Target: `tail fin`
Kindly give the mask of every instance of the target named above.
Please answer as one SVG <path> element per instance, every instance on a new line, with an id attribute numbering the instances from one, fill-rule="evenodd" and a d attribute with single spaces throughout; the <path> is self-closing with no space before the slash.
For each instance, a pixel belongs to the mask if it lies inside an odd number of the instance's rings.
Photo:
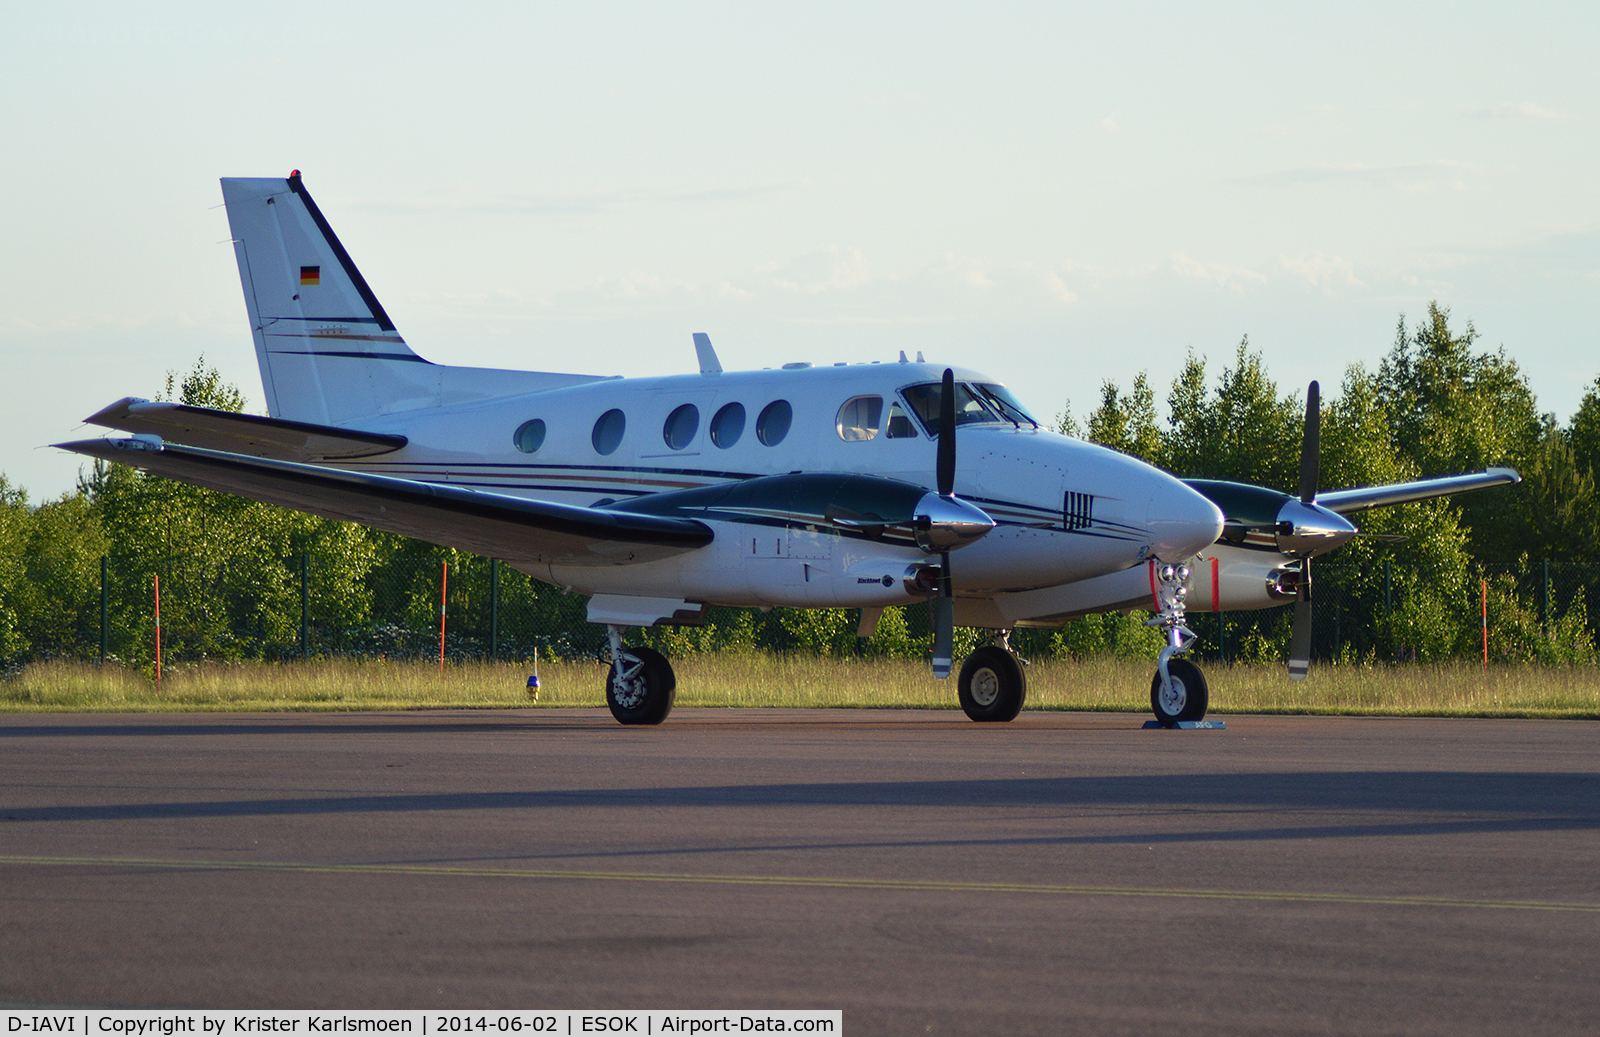
<path id="1" fill-rule="evenodd" d="M 309 194 L 297 170 L 287 178 L 224 178 L 221 182 L 270 416 L 336 426 L 377 414 L 540 390 L 594 379 L 590 376 L 506 372 L 431 364 L 410 349 Z"/>

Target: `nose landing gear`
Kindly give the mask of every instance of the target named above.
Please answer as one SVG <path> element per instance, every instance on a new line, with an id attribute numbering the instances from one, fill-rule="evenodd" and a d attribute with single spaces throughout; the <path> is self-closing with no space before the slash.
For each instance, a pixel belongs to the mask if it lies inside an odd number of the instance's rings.
<path id="1" fill-rule="evenodd" d="M 1152 681 L 1151 704 L 1156 720 L 1164 727 L 1172 727 L 1180 722 L 1202 720 L 1208 707 L 1208 690 L 1203 673 L 1192 661 L 1173 657 L 1188 651 L 1198 638 L 1185 626 L 1187 585 L 1191 572 L 1187 565 L 1174 565 L 1158 561 L 1153 564 L 1153 576 L 1159 613 L 1147 622 L 1162 629 L 1167 643 L 1158 657 L 1157 670 Z"/>

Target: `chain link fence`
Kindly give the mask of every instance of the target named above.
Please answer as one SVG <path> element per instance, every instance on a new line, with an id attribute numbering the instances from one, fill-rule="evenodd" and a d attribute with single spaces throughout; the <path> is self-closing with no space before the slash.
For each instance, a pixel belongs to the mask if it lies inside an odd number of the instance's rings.
<path id="1" fill-rule="evenodd" d="M 240 658 L 287 660 L 306 657 L 438 658 L 459 659 L 597 658 L 605 649 L 604 629 L 586 622 L 587 597 L 562 591 L 493 560 L 423 546 L 364 568 L 313 553 L 286 558 L 274 571 L 234 561 L 203 563 L 179 557 L 133 566 L 111 556 L 52 609 L 25 658 L 114 658 L 145 666 L 154 656 L 158 580 L 163 652 L 167 659 Z M 1420 661 L 1478 655 L 1485 626 L 1491 660 L 1563 663 L 1594 660 L 1600 640 L 1600 581 L 1587 566 L 1540 560 L 1526 566 L 1484 566 L 1473 579 L 1442 587 L 1425 573 L 1397 566 L 1361 567 L 1325 562 L 1316 563 L 1313 599 L 1314 657 L 1320 660 Z M 672 654 L 732 648 L 835 654 L 923 655 L 930 637 L 925 605 L 887 611 L 871 641 L 857 641 L 858 610 L 710 609 L 702 629 L 656 628 L 637 637 Z M 1292 621 L 1292 607 L 1256 611 L 1189 615 L 1203 659 L 1240 661 L 1283 658 Z M 1018 630 L 1012 644 L 1025 655 L 1082 654 L 1103 650 L 1148 655 L 1137 616 L 1120 621 L 1121 642 L 1106 617 L 1109 641 L 1074 640 L 1074 631 Z M 969 650 L 977 632 L 963 632 L 958 649 Z"/>

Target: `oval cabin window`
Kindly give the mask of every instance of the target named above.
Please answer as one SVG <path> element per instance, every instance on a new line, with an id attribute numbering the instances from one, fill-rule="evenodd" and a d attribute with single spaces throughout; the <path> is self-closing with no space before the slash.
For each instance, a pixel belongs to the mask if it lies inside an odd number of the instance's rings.
<path id="1" fill-rule="evenodd" d="M 514 444 L 519 451 L 530 454 L 535 453 L 541 447 L 546 435 L 546 423 L 541 419 L 532 419 L 519 426 L 514 433 L 513 438 Z"/>
<path id="2" fill-rule="evenodd" d="M 663 426 L 663 437 L 667 446 L 674 450 L 683 450 L 691 443 L 698 428 L 698 410 L 693 404 L 683 404 L 672 411 Z"/>
<path id="3" fill-rule="evenodd" d="M 712 441 L 717 447 L 725 449 L 734 445 L 741 437 L 745 423 L 745 410 L 741 404 L 734 402 L 725 405 L 717 411 L 710 424 L 709 434 Z"/>
<path id="4" fill-rule="evenodd" d="M 621 409 L 612 409 L 602 414 L 593 427 L 592 440 L 595 451 L 602 455 L 608 455 L 614 452 L 621 443 L 625 431 L 626 419 Z"/>
<path id="5" fill-rule="evenodd" d="M 764 445 L 769 447 L 778 445 L 788 433 L 792 420 L 792 407 L 786 400 L 777 400 L 768 404 L 762 411 L 757 419 L 756 432 L 758 440 Z"/>

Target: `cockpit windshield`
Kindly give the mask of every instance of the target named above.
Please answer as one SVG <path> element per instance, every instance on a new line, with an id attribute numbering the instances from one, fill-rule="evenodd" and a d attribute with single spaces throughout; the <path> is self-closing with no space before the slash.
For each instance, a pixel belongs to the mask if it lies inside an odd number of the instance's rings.
<path id="1" fill-rule="evenodd" d="M 1005 386 L 993 383 L 982 383 L 974 385 L 975 390 L 989 405 L 1006 419 L 1018 424 L 1025 422 L 1037 428 L 1039 423 Z"/>
<path id="2" fill-rule="evenodd" d="M 929 383 L 907 387 L 900 392 L 902 396 L 930 437 L 936 437 L 939 433 L 940 419 L 939 415 L 942 390 L 942 383 Z M 1010 422 L 1010 418 L 1002 419 L 964 383 L 955 383 L 955 410 L 956 424 Z"/>

